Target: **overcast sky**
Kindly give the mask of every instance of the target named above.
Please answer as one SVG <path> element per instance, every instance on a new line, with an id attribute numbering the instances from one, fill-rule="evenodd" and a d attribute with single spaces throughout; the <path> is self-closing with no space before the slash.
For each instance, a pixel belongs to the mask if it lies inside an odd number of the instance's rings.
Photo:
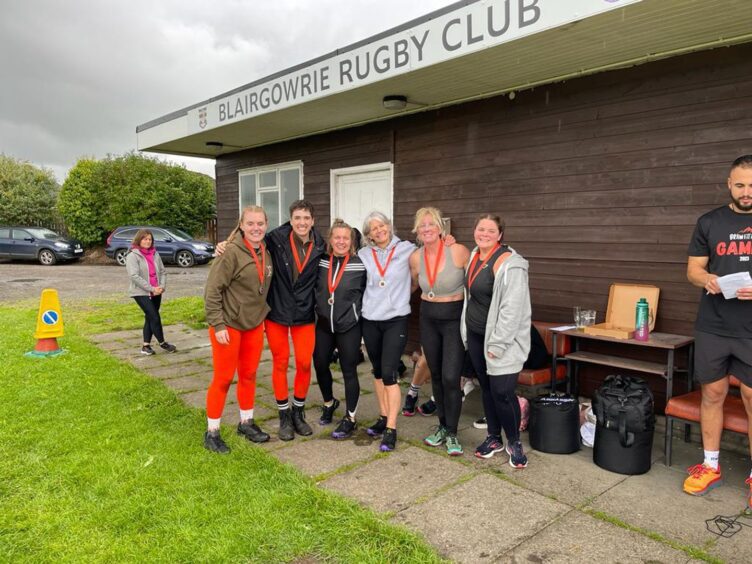
<path id="1" fill-rule="evenodd" d="M 121 154 L 136 148 L 135 126 L 362 39 L 453 2 L 449 0 L 200 0 L 67 0 L 3 0 L 0 22 L 0 153 L 52 169 L 61 183 L 79 157 Z M 190 169 L 214 175 L 213 160 L 176 157 L 159 157 L 186 164 Z"/>

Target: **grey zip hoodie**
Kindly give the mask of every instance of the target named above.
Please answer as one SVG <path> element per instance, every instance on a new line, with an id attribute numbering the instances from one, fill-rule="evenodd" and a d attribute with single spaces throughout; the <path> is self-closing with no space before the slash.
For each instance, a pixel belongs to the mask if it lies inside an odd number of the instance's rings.
<path id="1" fill-rule="evenodd" d="M 512 253 L 501 265 L 495 276 L 492 299 L 486 324 L 484 347 L 486 354 L 487 374 L 492 375 L 506 375 L 520 372 L 528 356 L 530 348 L 531 306 L 528 279 L 528 262 L 513 249 L 509 248 Z M 466 299 L 462 311 L 461 332 L 464 345 L 467 349 L 466 308 Z M 470 257 L 469 265 L 478 251 L 475 247 Z M 492 353 L 495 358 L 489 358 L 488 352 Z"/>

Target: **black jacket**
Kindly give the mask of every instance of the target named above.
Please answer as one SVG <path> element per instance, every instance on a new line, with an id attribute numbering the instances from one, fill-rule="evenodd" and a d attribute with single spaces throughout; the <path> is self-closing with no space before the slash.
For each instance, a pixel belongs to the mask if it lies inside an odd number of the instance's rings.
<path id="1" fill-rule="evenodd" d="M 315 322 L 314 305 L 314 291 L 318 261 L 325 251 L 325 242 L 315 229 L 310 230 L 314 247 L 308 262 L 294 283 L 292 269 L 296 267 L 290 246 L 289 236 L 292 231 L 292 225 L 288 222 L 266 234 L 267 247 L 272 257 L 274 273 L 270 290 L 266 299 L 271 309 L 267 317 L 271 321 L 288 326 L 309 324 Z"/>
<path id="2" fill-rule="evenodd" d="M 317 323 L 321 326 L 326 328 L 332 333 L 339 333 L 346 332 L 359 322 L 361 314 L 363 294 L 366 286 L 366 274 L 365 266 L 357 255 L 351 256 L 340 281 L 334 293 L 334 304 L 327 303 L 330 297 L 328 286 L 329 256 L 325 255 L 318 263 L 318 272 L 316 286 L 316 305 Z M 340 257 L 334 257 L 335 265 L 332 275 L 332 280 L 335 280 L 344 259 Z"/>

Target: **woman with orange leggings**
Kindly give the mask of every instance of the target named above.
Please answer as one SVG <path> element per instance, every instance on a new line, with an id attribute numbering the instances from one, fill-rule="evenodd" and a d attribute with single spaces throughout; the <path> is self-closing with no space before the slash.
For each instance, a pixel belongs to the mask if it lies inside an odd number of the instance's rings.
<path id="1" fill-rule="evenodd" d="M 227 393 L 236 371 L 238 375 L 237 395 L 240 417 L 237 432 L 253 442 L 260 443 L 268 441 L 270 437 L 255 424 L 253 416 L 256 382 L 256 372 L 263 348 L 264 320 L 269 310 L 266 297 L 272 277 L 273 268 L 270 255 L 263 242 L 268 222 L 263 207 L 250 206 L 243 209 L 237 227 L 229 237 L 225 252 L 212 265 L 205 291 L 205 308 L 213 354 L 214 375 L 207 394 L 207 410 L 208 427 L 204 437 L 204 447 L 216 453 L 228 453 L 229 449 L 220 436 L 220 420 L 224 407 Z"/>

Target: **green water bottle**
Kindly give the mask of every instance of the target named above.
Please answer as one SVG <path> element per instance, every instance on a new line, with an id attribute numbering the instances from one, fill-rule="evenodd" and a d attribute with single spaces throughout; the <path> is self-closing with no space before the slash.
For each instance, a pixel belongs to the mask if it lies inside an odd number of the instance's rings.
<path id="1" fill-rule="evenodd" d="M 640 298 L 636 305 L 636 315 L 634 339 L 641 341 L 649 341 L 649 305 L 646 298 Z"/>

